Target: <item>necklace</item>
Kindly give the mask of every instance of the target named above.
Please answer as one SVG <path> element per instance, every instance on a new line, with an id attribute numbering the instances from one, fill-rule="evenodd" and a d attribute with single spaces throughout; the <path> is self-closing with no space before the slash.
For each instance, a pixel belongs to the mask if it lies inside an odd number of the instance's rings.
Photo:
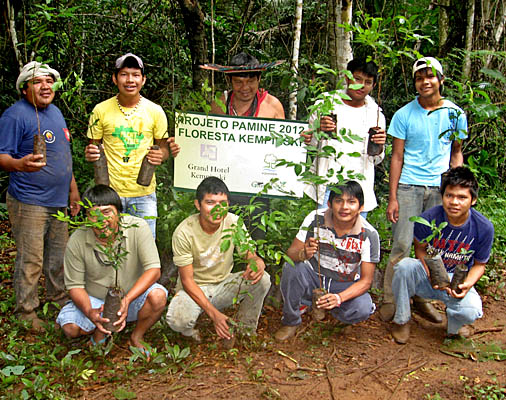
<path id="1" fill-rule="evenodd" d="M 137 103 L 130 112 L 126 112 L 119 102 L 119 94 L 117 94 L 116 97 L 116 101 L 119 109 L 123 114 L 124 115 L 126 120 L 129 120 L 132 115 L 136 112 L 142 100 L 142 96 L 140 96 L 139 100 Z"/>

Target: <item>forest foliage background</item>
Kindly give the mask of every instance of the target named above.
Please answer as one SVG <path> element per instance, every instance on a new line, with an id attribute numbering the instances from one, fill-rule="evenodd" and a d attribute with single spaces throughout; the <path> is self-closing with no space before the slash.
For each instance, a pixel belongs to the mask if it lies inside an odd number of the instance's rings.
<path id="1" fill-rule="evenodd" d="M 53 102 L 63 111 L 71 133 L 75 175 L 81 192 L 93 181 L 92 167 L 84 159 L 88 118 L 95 104 L 114 95 L 116 91 L 111 79 L 115 59 L 128 51 L 140 56 L 146 65 L 147 81 L 141 94 L 164 107 L 173 134 L 175 109 L 204 111 L 213 94 L 225 88 L 224 76 L 199 70 L 198 65 L 207 62 L 227 64 L 232 56 L 242 50 L 253 54 L 262 62 L 288 60 L 284 64 L 263 74 L 262 85 L 282 101 L 288 115 L 289 94 L 296 90 L 298 105 L 296 119 L 306 120 L 309 108 L 320 93 L 337 88 L 333 70 L 340 70 L 350 56 L 370 56 L 380 65 L 382 86 L 372 96 L 380 100 L 388 124 L 394 112 L 415 96 L 410 67 L 418 56 L 435 56 L 442 60 L 446 77 L 444 94 L 464 109 L 468 117 L 469 137 L 463 144 L 465 161 L 478 175 L 481 187 L 479 208 L 495 225 L 494 255 L 477 287 L 481 292 L 501 280 L 496 288 L 505 286 L 503 262 L 506 257 L 506 203 L 504 186 L 506 175 L 506 102 L 506 0 L 302 0 L 302 21 L 297 73 L 291 68 L 297 1 L 293 0 L 80 0 L 0 0 L 0 113 L 19 99 L 14 86 L 21 66 L 32 60 L 46 61 L 60 72 L 64 81 Z M 114 374 L 95 374 L 105 357 L 91 358 L 54 341 L 54 327 L 42 341 L 25 341 L 15 317 L 11 315 L 0 328 L 5 348 L 0 354 L 4 367 L 0 390 L 15 399 L 19 390 L 25 398 L 69 398 L 66 393 L 75 393 L 89 382 L 118 381 L 117 371 L 123 371 L 123 383 L 134 373 L 145 372 L 143 366 L 134 370 L 131 363 L 121 367 L 105 362 Z M 269 262 L 269 271 L 277 283 L 281 254 L 292 240 L 301 221 L 314 205 L 308 199 L 295 201 L 273 200 L 266 242 L 259 249 L 261 256 Z M 172 188 L 172 166 L 170 161 L 157 169 L 159 213 L 157 243 L 164 265 L 170 258 L 170 235 L 180 221 L 195 210 L 190 194 L 176 194 Z M 387 145 L 387 158 L 377 169 L 376 191 L 381 205 L 368 218 L 381 234 L 382 250 L 389 248 L 390 226 L 384 218 L 385 199 L 388 193 L 389 149 Z M 190 349 L 168 344 L 169 329 L 163 329 L 155 344 L 161 351 L 152 350 L 153 364 L 161 360 L 177 372 Z M 14 304 L 12 289 L 0 284 L 0 314 L 13 315 Z M 7 218 L 3 204 L 9 176 L 0 170 L 0 221 Z M 11 282 L 12 265 L 0 263 L 0 279 Z M 13 242 L 3 233 L 0 237 L 0 247 Z M 189 362 L 181 375 L 196 364 Z M 120 393 L 115 398 L 129 398 Z M 143 355 L 134 354 L 133 361 Z"/>
<path id="2" fill-rule="evenodd" d="M 153 0 L 149 1 L 99 0 L 1 0 L 2 14 L 0 37 L 0 112 L 19 99 L 14 86 L 20 66 L 34 59 L 47 62 L 62 73 L 64 84 L 53 102 L 62 110 L 73 137 L 74 168 L 79 187 L 83 189 L 92 182 L 91 166 L 83 158 L 88 117 L 94 105 L 116 93 L 111 78 L 115 58 L 128 51 L 140 56 L 146 64 L 147 82 L 143 90 L 144 96 L 162 105 L 173 129 L 173 116 L 176 109 L 202 111 L 212 94 L 225 88 L 224 76 L 200 70 L 197 65 L 207 62 L 227 64 L 231 57 L 240 51 L 250 52 L 263 62 L 281 59 L 288 60 L 284 64 L 263 74 L 262 85 L 281 100 L 287 113 L 289 93 L 297 89 L 297 119 L 307 120 L 308 108 L 320 92 L 335 88 L 336 82 L 332 74 L 323 73 L 317 65 L 341 69 L 343 57 L 370 56 L 381 66 L 382 89 L 372 94 L 380 100 L 388 122 L 397 109 L 412 99 L 415 93 L 411 79 L 411 64 L 419 55 L 436 56 L 443 60 L 446 78 L 444 94 L 465 109 L 469 122 L 469 138 L 464 143 L 465 160 L 479 175 L 483 186 L 490 189 L 501 187 L 505 177 L 506 141 L 505 137 L 506 45 L 505 33 L 506 5 L 504 0 L 409 0 L 358 0 L 303 1 L 302 26 L 297 74 L 291 69 L 294 35 L 296 0 Z M 159 192 L 170 193 L 171 168 L 169 164 L 159 174 Z M 378 170 L 378 193 L 386 193 L 389 157 Z M 7 182 L 7 175 L 2 172 L 0 178 L 3 198 Z M 345 38 L 352 39 L 347 50 Z"/>

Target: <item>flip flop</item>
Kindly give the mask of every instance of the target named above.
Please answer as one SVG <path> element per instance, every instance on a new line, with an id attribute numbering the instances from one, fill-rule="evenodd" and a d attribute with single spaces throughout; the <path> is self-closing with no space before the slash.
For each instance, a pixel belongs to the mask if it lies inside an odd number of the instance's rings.
<path id="1" fill-rule="evenodd" d="M 92 347 L 94 347 L 98 345 L 102 345 L 105 344 L 108 338 L 108 336 L 106 336 L 102 339 L 97 342 L 94 340 L 93 336 L 91 336 L 89 342 Z"/>
<path id="2" fill-rule="evenodd" d="M 138 349 L 141 353 L 143 353 L 146 358 L 147 361 L 150 361 L 150 352 L 146 349 L 143 347 L 137 347 L 132 345 L 130 341 L 129 343 L 129 347 L 132 352 L 132 348 Z"/>

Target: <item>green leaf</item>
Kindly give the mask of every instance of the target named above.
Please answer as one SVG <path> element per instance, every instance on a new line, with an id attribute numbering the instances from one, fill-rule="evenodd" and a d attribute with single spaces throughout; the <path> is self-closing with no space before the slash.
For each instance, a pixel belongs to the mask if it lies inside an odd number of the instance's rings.
<path id="1" fill-rule="evenodd" d="M 225 252 L 230 248 L 231 242 L 229 239 L 225 239 L 227 240 L 223 240 L 220 246 L 220 250 L 221 252 Z"/>
<path id="2" fill-rule="evenodd" d="M 433 227 L 432 224 L 422 217 L 418 216 L 413 216 L 408 219 L 412 222 L 419 223 L 432 228 Z"/>
<path id="3" fill-rule="evenodd" d="M 300 164 L 296 164 L 294 167 L 295 174 L 299 177 L 302 172 L 302 166 Z"/>
<path id="4" fill-rule="evenodd" d="M 14 366 L 8 366 L 4 368 L 1 370 L 0 371 L 2 373 L 6 376 L 16 375 L 17 376 L 22 375 L 24 370 L 25 370 L 25 366 L 23 365 L 18 365 Z"/>

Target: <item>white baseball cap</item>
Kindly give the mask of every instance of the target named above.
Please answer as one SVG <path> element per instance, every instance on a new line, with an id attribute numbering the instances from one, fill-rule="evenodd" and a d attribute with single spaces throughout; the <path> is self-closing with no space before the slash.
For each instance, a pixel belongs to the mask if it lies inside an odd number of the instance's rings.
<path id="1" fill-rule="evenodd" d="M 432 57 L 424 57 L 419 59 L 414 63 L 413 68 L 413 73 L 412 71 L 413 78 L 415 77 L 415 73 L 420 70 L 427 68 L 433 68 L 442 75 L 444 75 L 442 66 L 441 64 L 436 58 Z"/>

